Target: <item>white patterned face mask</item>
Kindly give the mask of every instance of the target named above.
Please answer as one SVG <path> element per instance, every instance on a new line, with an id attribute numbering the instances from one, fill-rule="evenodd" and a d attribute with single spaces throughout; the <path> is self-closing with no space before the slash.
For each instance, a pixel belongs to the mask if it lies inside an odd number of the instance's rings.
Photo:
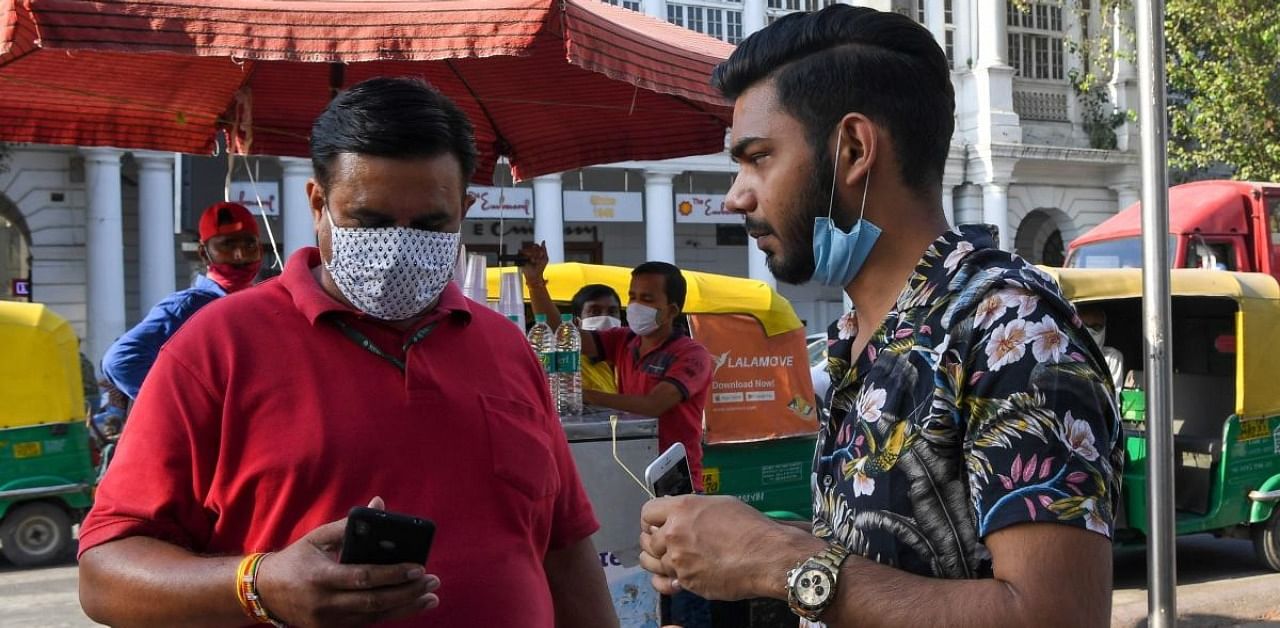
<path id="1" fill-rule="evenodd" d="M 358 309 L 381 320 L 403 320 L 421 313 L 436 300 L 453 276 L 460 240 L 460 232 L 436 232 L 406 227 L 368 228 L 336 227 L 327 206 L 325 212 L 331 228 L 331 258 L 326 267 L 338 289 Z"/>

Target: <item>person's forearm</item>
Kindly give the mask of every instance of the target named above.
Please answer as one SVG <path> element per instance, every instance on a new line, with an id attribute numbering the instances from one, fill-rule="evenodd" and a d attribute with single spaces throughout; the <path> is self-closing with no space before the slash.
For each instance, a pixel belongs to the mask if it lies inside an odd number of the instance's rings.
<path id="1" fill-rule="evenodd" d="M 532 310 L 536 314 L 542 314 L 546 316 L 549 325 L 554 329 L 558 327 L 560 319 L 560 312 L 550 296 L 545 281 L 525 281 L 529 291 Z"/>
<path id="2" fill-rule="evenodd" d="M 92 548 L 82 556 L 79 569 L 79 595 L 83 610 L 93 621 L 114 626 L 177 626 L 210 627 L 240 626 L 250 622 L 241 609 L 235 593 L 236 571 L 241 557 L 200 557 L 174 545 L 149 537 L 129 537 Z"/>
<path id="3" fill-rule="evenodd" d="M 840 574 L 837 599 L 821 617 L 827 628 L 873 628 L 899 626 L 945 626 L 959 628 L 1018 627 L 1034 625 L 1040 627 L 1075 627 L 1104 626 L 1110 609 L 1083 608 L 1083 604 L 1065 603 L 1070 597 L 1070 590 L 1064 587 L 1063 598 L 1049 601 L 1054 607 L 1035 606 L 1010 583 L 992 578 L 966 580 L 930 578 L 909 573 L 854 555 L 846 559 Z M 786 579 L 788 571 L 825 549 L 826 542 L 795 528 L 780 528 L 779 536 L 784 540 L 754 549 L 760 559 L 760 568 L 752 571 L 757 575 L 752 586 L 756 596 L 786 600 Z"/>
<path id="4" fill-rule="evenodd" d="M 618 621 L 604 574 L 599 562 L 599 556 L 589 538 L 565 549 L 549 552 L 544 562 L 555 609 L 557 628 L 617 628 Z"/>

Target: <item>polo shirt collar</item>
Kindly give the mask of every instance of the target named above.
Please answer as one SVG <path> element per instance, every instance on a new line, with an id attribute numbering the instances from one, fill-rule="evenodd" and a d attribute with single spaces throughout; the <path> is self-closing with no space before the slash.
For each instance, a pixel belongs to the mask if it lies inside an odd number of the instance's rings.
<path id="1" fill-rule="evenodd" d="M 295 306 L 313 326 L 322 315 L 333 312 L 361 317 L 368 316 L 340 302 L 326 292 L 313 273 L 313 269 L 322 263 L 319 250 L 315 247 L 303 247 L 290 256 L 280 277 L 281 284 L 290 295 Z M 433 322 L 447 316 L 462 324 L 470 323 L 473 307 L 481 307 L 464 296 L 454 282 L 450 281 L 446 286 L 433 309 L 424 317 L 421 323 Z"/>
<path id="2" fill-rule="evenodd" d="M 222 286 L 205 274 L 197 274 L 192 287 L 196 290 L 213 294 L 219 296 L 226 296 L 227 292 Z"/>

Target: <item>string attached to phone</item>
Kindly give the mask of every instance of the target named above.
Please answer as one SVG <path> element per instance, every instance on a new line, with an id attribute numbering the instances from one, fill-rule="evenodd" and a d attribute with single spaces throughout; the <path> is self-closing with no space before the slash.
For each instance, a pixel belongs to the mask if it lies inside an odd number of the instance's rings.
<path id="1" fill-rule="evenodd" d="M 650 498 L 656 497 L 649 487 L 635 475 L 619 457 L 617 449 L 617 438 L 616 431 L 618 419 L 618 415 L 614 414 L 609 416 L 609 421 L 611 429 L 612 453 L 614 459 L 617 463 L 642 489 Z"/>

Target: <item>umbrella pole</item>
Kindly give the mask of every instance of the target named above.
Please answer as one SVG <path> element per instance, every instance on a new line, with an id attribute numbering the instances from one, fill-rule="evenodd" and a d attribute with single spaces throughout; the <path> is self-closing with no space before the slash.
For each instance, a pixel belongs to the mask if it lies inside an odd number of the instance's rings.
<path id="1" fill-rule="evenodd" d="M 1164 36 L 1164 0 L 1137 0 L 1137 14 L 1140 91 L 1143 261 L 1143 310 L 1147 382 L 1146 398 L 1148 547 L 1148 625 L 1152 628 L 1171 628 L 1177 624 L 1176 589 L 1176 558 L 1174 500 L 1172 412 L 1172 376 L 1169 343 L 1171 336 L 1171 316 L 1166 139 L 1167 123 Z"/>

